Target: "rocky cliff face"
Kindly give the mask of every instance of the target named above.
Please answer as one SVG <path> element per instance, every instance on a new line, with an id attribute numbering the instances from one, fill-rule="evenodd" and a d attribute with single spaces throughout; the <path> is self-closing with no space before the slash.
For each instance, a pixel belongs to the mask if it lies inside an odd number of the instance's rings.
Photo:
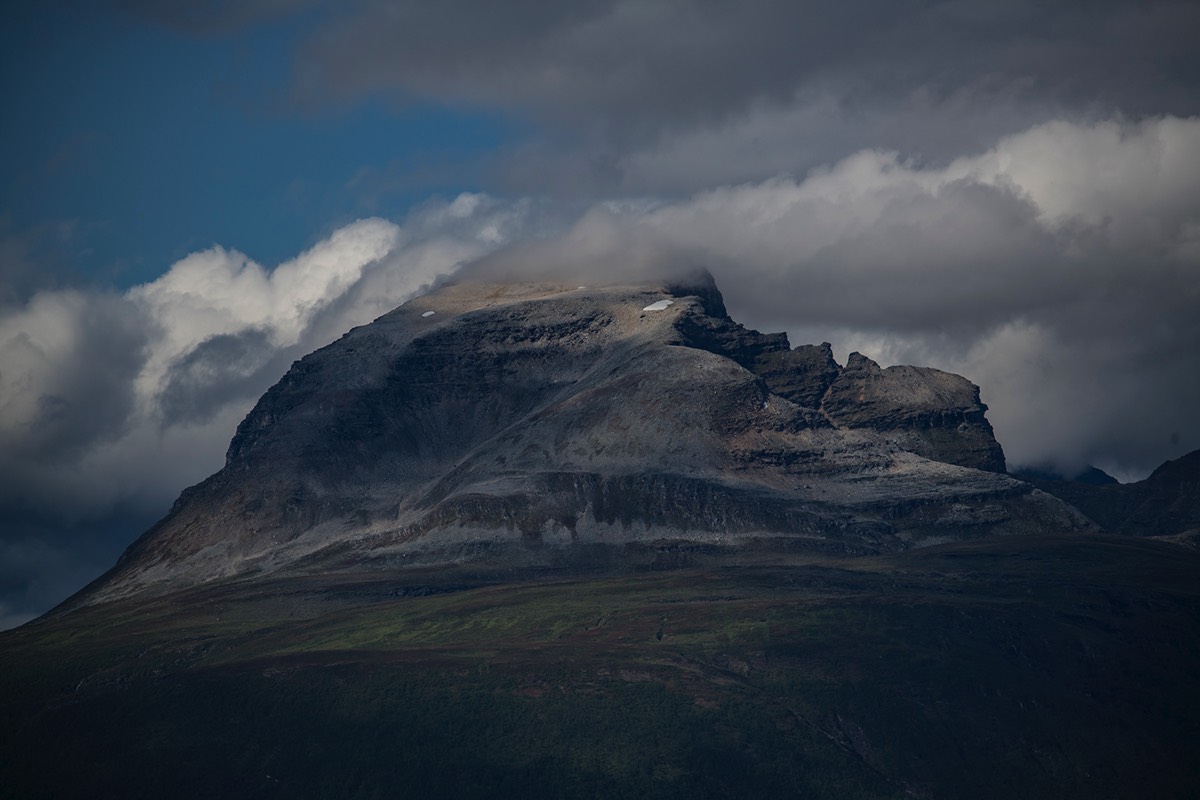
<path id="1" fill-rule="evenodd" d="M 132 546 L 114 569 L 80 596 L 81 603 L 257 573 L 433 567 L 474 561 L 507 570 L 644 560 L 673 548 L 702 548 L 714 552 L 800 547 L 843 553 L 890 551 L 932 542 L 1027 531 L 1087 529 L 1091 524 L 1063 502 L 1003 474 L 1004 461 L 975 386 L 960 376 L 910 366 L 884 369 L 856 353 L 840 368 L 828 344 L 791 348 L 784 334 L 760 334 L 731 321 L 710 277 L 689 282 L 653 285 L 585 287 L 551 284 L 456 283 L 417 299 L 295 363 L 238 427 L 222 471 L 183 493 L 167 517 Z"/>
<path id="2" fill-rule="evenodd" d="M 872 430 L 906 450 L 935 460 L 1001 473 L 1005 471 L 1004 455 L 985 416 L 987 406 L 980 402 L 979 388 L 962 377 L 930 368 L 897 366 L 881 369 L 874 361 L 854 352 L 843 369 L 824 395 L 821 408 L 839 428 Z"/>

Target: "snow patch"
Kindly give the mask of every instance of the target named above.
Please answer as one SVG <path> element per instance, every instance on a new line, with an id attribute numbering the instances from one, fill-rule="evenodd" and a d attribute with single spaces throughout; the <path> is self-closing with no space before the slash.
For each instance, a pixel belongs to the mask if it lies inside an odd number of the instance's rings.
<path id="1" fill-rule="evenodd" d="M 658 311 L 665 310 L 669 305 L 673 304 L 673 300 L 667 299 L 655 302 L 646 306 L 641 310 L 646 311 Z"/>
<path id="2" fill-rule="evenodd" d="M 434 311 L 429 311 L 422 313 L 421 317 L 426 318 L 432 316 L 437 312 Z"/>

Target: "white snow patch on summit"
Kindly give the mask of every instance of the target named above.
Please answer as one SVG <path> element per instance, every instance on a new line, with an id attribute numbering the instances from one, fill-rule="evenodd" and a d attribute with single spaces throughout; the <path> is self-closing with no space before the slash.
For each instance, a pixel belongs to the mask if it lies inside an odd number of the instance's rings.
<path id="1" fill-rule="evenodd" d="M 673 300 L 666 299 L 658 301 L 646 306 L 641 310 L 646 311 L 658 311 L 665 310 L 669 305 L 673 304 Z"/>

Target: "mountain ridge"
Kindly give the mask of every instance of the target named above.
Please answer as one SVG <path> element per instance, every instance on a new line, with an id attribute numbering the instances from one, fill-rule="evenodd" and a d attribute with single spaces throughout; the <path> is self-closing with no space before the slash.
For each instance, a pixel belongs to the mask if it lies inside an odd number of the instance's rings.
<path id="1" fill-rule="evenodd" d="M 1200 449 L 1163 463 L 1144 479 L 1133 483 L 1119 484 L 1113 479 L 1103 481 L 1086 472 L 1074 479 L 1064 479 L 1036 473 L 1018 476 L 1024 480 L 1076 507 L 1104 531 L 1144 537 L 1156 536 L 1196 546 L 1200 539 Z"/>

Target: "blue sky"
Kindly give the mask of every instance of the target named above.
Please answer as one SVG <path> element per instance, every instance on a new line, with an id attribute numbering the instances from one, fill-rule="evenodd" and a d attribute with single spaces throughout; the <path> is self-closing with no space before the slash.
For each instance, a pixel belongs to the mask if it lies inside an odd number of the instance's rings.
<path id="1" fill-rule="evenodd" d="M 736 5 L 687 0 L 540 1 L 416 0 L 53 0 L 6 3 L 0 21 L 0 629 L 38 615 L 100 573 L 188 487 L 218 469 L 236 425 L 293 360 L 382 314 L 472 261 L 501 251 L 541 273 L 564 268 L 597 276 L 683 261 L 712 271 L 735 319 L 762 330 L 787 330 L 794 344 L 830 341 L 839 360 L 855 349 L 885 364 L 916 363 L 962 373 L 978 384 L 1010 466 L 1101 467 L 1128 481 L 1200 446 L 1200 47 L 1200 5 L 1186 0 L 1076 2 L 875 0 L 747 0 Z"/>
<path id="2" fill-rule="evenodd" d="M 10 233 L 35 235 L 78 280 L 92 280 L 122 288 L 152 279 L 187 253 L 222 242 L 269 263 L 277 263 L 314 243 L 339 225 L 371 213 L 395 218 L 431 194 L 454 195 L 474 185 L 460 166 L 512 140 L 515 128 L 498 113 L 475 109 L 455 110 L 427 99 L 404 106 L 373 96 L 354 103 L 300 104 L 292 101 L 289 68 L 304 20 L 277 27 L 255 27 L 228 36 L 191 32 L 160 26 L 120 11 L 64 13 L 47 6 L 23 13 L 0 29 L 0 76 L 6 109 L 0 165 L 0 217 Z"/>

